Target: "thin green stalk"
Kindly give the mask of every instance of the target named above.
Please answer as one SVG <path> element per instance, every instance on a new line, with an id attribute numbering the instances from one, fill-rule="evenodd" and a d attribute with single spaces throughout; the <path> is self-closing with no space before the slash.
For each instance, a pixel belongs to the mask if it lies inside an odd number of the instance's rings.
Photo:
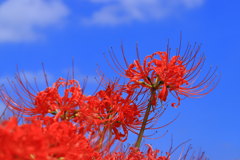
<path id="1" fill-rule="evenodd" d="M 144 117 L 140 131 L 138 135 L 137 142 L 136 140 L 135 147 L 140 148 L 141 143 L 142 139 L 147 123 L 150 112 L 152 105 L 152 101 L 156 93 L 155 88 L 154 90 L 152 89 L 150 98 L 148 104 Z"/>

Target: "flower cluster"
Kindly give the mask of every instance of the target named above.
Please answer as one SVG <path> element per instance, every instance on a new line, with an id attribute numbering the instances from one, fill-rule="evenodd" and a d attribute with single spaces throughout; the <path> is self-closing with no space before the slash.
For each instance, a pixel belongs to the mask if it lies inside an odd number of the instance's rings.
<path id="1" fill-rule="evenodd" d="M 85 134 L 80 133 L 78 127 L 69 122 L 65 121 L 59 122 L 55 122 L 49 125 L 44 126 L 38 121 L 33 121 L 29 124 L 18 125 L 16 117 L 2 123 L 0 129 L 0 146 L 1 144 L 0 153 L 0 158 L 2 159 L 17 160 L 15 159 L 34 160 L 116 160 L 120 159 L 133 160 L 168 160 L 167 156 L 158 156 L 157 154 L 159 150 L 154 151 L 150 145 L 146 154 L 140 151 L 136 148 L 130 148 L 128 153 L 122 152 L 113 152 L 115 153 L 107 152 L 101 152 L 95 147 L 97 146 L 92 146 L 90 139 L 86 138 Z"/>
<path id="2" fill-rule="evenodd" d="M 77 80 L 71 80 L 60 78 L 51 86 L 48 86 L 41 91 L 31 86 L 26 79 L 21 78 L 20 74 L 16 74 L 16 82 L 11 83 L 12 89 L 16 92 L 15 96 L 10 95 L 3 87 L 0 91 L 0 97 L 9 110 L 13 112 L 15 116 L 7 120 L 3 121 L 0 125 L 0 159 L 6 159 L 13 160 L 17 159 L 36 160 L 125 160 L 170 160 L 172 152 L 166 152 L 164 154 L 158 150 L 154 150 L 149 144 L 146 152 L 140 151 L 140 145 L 146 129 L 152 129 L 146 126 L 158 118 L 158 114 L 154 112 L 151 108 L 156 107 L 159 101 L 166 102 L 169 97 L 169 93 L 178 99 L 178 103 L 170 103 L 174 107 L 178 107 L 183 96 L 186 97 L 193 97 L 197 95 L 204 95 L 210 92 L 215 86 L 215 74 L 208 74 L 200 81 L 196 84 L 194 83 L 199 74 L 202 67 L 203 59 L 197 60 L 197 54 L 192 51 L 181 56 L 178 54 L 172 58 L 168 52 L 157 52 L 145 57 L 142 65 L 139 59 L 128 65 L 123 74 L 128 80 L 123 84 L 118 81 L 104 81 L 100 90 L 91 95 L 86 95 Z M 137 135 L 137 139 L 135 144 L 123 152 L 119 146 L 128 139 L 129 131 Z M 18 122 L 17 116 L 23 122 Z"/>
<path id="3" fill-rule="evenodd" d="M 83 134 L 77 134 L 78 128 L 71 123 L 66 121 L 64 122 L 55 122 L 49 125 L 44 127 L 39 121 L 34 121 L 29 124 L 18 125 L 16 118 L 11 118 L 10 120 L 2 123 L 0 129 L 0 133 L 1 137 L 0 142 L 1 147 L 0 152 L 0 159 L 6 159 L 13 160 L 17 159 L 34 160 L 32 159 L 41 160 L 54 160 L 71 159 L 69 160 L 78 159 L 97 159 L 100 155 L 89 143 L 89 142 Z"/>

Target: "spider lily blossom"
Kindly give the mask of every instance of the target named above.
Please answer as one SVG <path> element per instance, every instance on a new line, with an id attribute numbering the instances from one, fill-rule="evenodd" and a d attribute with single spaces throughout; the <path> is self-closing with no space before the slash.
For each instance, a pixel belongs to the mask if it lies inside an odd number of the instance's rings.
<path id="1" fill-rule="evenodd" d="M 9 95 L 1 89 L 1 98 L 8 108 L 15 111 L 20 112 L 24 116 L 28 116 L 36 118 L 37 117 L 41 119 L 49 119 L 49 116 L 55 118 L 52 120 L 57 121 L 60 119 L 68 119 L 75 116 L 75 111 L 81 106 L 83 102 L 85 97 L 83 94 L 79 84 L 76 80 L 67 80 L 60 78 L 50 87 L 48 87 L 42 91 L 37 92 L 35 91 L 31 91 L 28 86 L 24 84 L 22 79 L 19 77 L 16 85 L 19 84 L 19 88 L 15 88 L 16 94 L 18 96 L 18 100 Z M 63 88 L 63 95 L 61 95 L 61 91 Z M 21 102 L 18 101 L 21 100 Z"/>
<path id="2" fill-rule="evenodd" d="M 178 55 L 171 57 L 168 52 L 156 52 L 150 55 L 145 57 L 142 65 L 139 59 L 130 64 L 125 71 L 125 76 L 129 78 L 129 83 L 133 86 L 141 86 L 148 89 L 153 93 L 157 93 L 153 99 L 152 104 L 156 105 L 158 98 L 162 101 L 166 101 L 170 92 L 176 99 L 177 97 L 178 103 L 171 103 L 172 107 L 178 107 L 182 98 L 184 97 L 192 97 L 204 95 L 209 93 L 215 86 L 215 82 L 216 78 L 215 71 L 211 72 L 211 70 L 201 81 L 196 81 L 203 66 L 204 60 L 203 56 L 198 59 L 197 53 L 198 54 L 199 49 L 192 48 L 194 49 L 189 50 L 182 56 L 178 54 Z"/>

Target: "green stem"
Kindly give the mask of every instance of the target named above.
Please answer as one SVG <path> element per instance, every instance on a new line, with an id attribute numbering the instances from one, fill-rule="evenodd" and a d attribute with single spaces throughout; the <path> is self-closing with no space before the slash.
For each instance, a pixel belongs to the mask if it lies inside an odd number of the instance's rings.
<path id="1" fill-rule="evenodd" d="M 148 103 L 146 111 L 144 117 L 140 131 L 138 135 L 137 141 L 136 142 L 135 147 L 140 148 L 140 146 L 142 139 L 147 123 L 147 122 L 150 112 L 152 105 L 152 101 L 156 93 L 156 91 L 157 90 L 153 89 L 151 91 L 151 96 Z"/>

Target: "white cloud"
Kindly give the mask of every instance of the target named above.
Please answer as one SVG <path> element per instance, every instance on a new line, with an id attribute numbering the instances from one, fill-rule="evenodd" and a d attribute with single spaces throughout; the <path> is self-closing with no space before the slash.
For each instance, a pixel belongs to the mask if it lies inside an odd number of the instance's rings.
<path id="1" fill-rule="evenodd" d="M 92 3 L 102 4 L 102 7 L 98 10 L 97 10 L 89 17 L 83 19 L 83 22 L 87 24 L 110 25 L 115 25 L 132 22 L 133 21 L 142 21 L 157 20 L 162 19 L 175 14 L 178 14 L 178 12 L 184 9 L 190 9 L 201 6 L 202 5 L 204 0 L 90 0 L 91 4 Z"/>
<path id="2" fill-rule="evenodd" d="M 30 41 L 35 39 L 41 36 L 40 30 L 50 26 L 55 26 L 61 23 L 64 18 L 68 15 L 68 10 L 63 3 L 59 0 L 6 0 L 0 3 L 0 42 L 11 42 L 26 41 Z"/>

